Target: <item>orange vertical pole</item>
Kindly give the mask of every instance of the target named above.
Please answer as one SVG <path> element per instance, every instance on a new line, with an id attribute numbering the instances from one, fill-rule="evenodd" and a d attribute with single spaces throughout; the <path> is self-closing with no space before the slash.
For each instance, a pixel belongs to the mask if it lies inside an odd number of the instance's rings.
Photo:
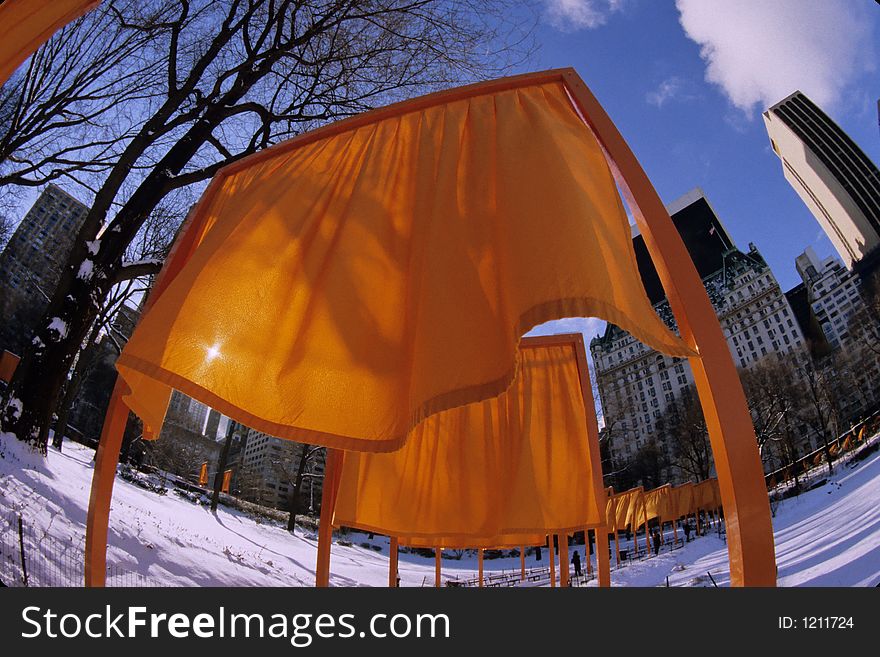
<path id="1" fill-rule="evenodd" d="M 724 335 L 696 268 L 656 191 L 627 144 L 602 107 L 572 68 L 562 72 L 563 81 L 580 112 L 603 148 L 616 183 L 626 197 L 662 283 L 682 337 L 700 356 L 689 358 L 707 426 L 729 530 L 727 538 L 732 586 L 776 586 L 775 554 L 768 496 L 764 484 L 764 475 L 751 418 L 743 390 Z"/>
<path id="2" fill-rule="evenodd" d="M 605 588 L 610 587 L 610 562 L 608 532 L 608 527 L 601 527 L 595 530 L 596 540 L 597 570 L 598 582 L 599 587 Z"/>
<path id="3" fill-rule="evenodd" d="M 398 551 L 399 543 L 397 537 L 390 537 L 389 558 L 389 581 L 388 586 L 391 588 L 397 588 L 398 563 Z"/>
<path id="4" fill-rule="evenodd" d="M 550 568 L 550 587 L 552 588 L 556 586 L 556 571 L 555 564 L 554 543 L 554 539 L 552 533 L 549 537 Z"/>
<path id="5" fill-rule="evenodd" d="M 674 539 L 674 543 L 678 542 L 677 541 L 677 520 L 673 520 L 672 523 Z"/>
<path id="6" fill-rule="evenodd" d="M 590 554 L 590 530 L 585 528 L 585 551 L 586 571 L 588 575 L 592 573 L 592 560 Z"/>
<path id="7" fill-rule="evenodd" d="M 602 462 L 599 446 L 598 423 L 595 411 L 595 402 L 590 381 L 585 348 L 582 340 L 577 340 L 575 343 L 582 395 L 584 403 L 588 437 L 588 448 L 592 469 L 591 476 L 595 497 L 599 501 L 604 517 L 607 513 L 609 489 L 605 488 L 603 481 Z M 592 562 L 589 549 L 590 543 L 589 529 L 585 528 L 585 556 L 587 573 L 592 574 Z"/>
<path id="8" fill-rule="evenodd" d="M 696 513 L 695 511 L 696 525 L 696 535 L 700 537 L 701 530 L 700 515 L 698 510 Z"/>
<path id="9" fill-rule="evenodd" d="M 332 539 L 332 526 L 336 500 L 341 479 L 344 451 L 337 449 L 328 448 L 326 457 L 324 481 L 322 492 L 322 499 L 319 523 L 318 548 L 316 570 L 316 587 L 329 587 L 330 554 Z"/>
<path id="10" fill-rule="evenodd" d="M 478 568 L 479 572 L 478 577 L 479 581 L 478 586 L 483 588 L 484 582 L 484 575 L 483 548 L 478 549 Z"/>
<path id="11" fill-rule="evenodd" d="M 525 546 L 521 546 L 520 549 L 521 574 L 521 581 L 524 581 L 526 576 L 525 557 Z"/>
<path id="12" fill-rule="evenodd" d="M 647 508 L 645 506 L 645 533 L 646 551 L 646 555 L 650 557 L 651 549 L 651 543 L 648 524 Z"/>
<path id="13" fill-rule="evenodd" d="M 129 411 L 122 398 L 131 391 L 121 378 L 117 377 L 105 416 L 98 448 L 96 452 L 86 525 L 85 558 L 85 585 L 98 587 L 105 584 L 107 536 L 113 487 L 120 448 Z M 182 268 L 194 249 L 205 222 L 204 218 L 196 220 L 195 213 L 191 211 L 179 229 L 163 266 L 143 306 L 142 316 Z"/>
<path id="14" fill-rule="evenodd" d="M 436 546 L 435 551 L 435 587 L 441 587 L 441 548 Z"/>
<path id="15" fill-rule="evenodd" d="M 96 452 L 89 507 L 86 523 L 85 562 L 85 574 L 84 583 L 86 587 L 104 587 L 106 580 L 106 554 L 110 506 L 121 445 L 129 411 L 121 397 L 129 392 L 128 388 L 121 378 L 117 378 L 107 410 L 98 448 Z"/>
<path id="16" fill-rule="evenodd" d="M 559 553 L 560 587 L 564 588 L 569 586 L 569 565 L 568 554 L 569 550 L 568 545 L 568 537 L 567 532 L 558 535 Z"/>

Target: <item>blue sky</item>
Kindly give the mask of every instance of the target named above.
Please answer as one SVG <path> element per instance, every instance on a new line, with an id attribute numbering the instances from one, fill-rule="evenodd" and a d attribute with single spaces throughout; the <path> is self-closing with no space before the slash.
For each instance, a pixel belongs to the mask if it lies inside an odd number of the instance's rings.
<path id="1" fill-rule="evenodd" d="M 771 150 L 760 112 L 798 88 L 811 97 L 854 139 L 873 161 L 880 162 L 880 133 L 877 104 L 880 95 L 880 69 L 877 40 L 880 30 L 880 6 L 872 0 L 542 0 L 538 35 L 540 50 L 528 66 L 534 69 L 574 66 L 614 121 L 667 204 L 696 186 L 701 187 L 740 249 L 754 241 L 785 291 L 799 282 L 793 259 L 811 244 L 821 257 L 835 251 L 782 173 L 779 160 Z M 568 329 L 586 325 L 568 322 L 562 325 Z"/>

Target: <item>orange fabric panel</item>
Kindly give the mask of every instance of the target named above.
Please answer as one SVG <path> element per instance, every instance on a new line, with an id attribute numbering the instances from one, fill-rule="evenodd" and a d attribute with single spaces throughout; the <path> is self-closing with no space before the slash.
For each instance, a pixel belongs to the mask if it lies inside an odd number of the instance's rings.
<path id="1" fill-rule="evenodd" d="M 612 496 L 615 515 L 615 523 L 614 528 L 620 530 L 630 529 L 633 530 L 644 522 L 644 491 L 642 487 L 638 487 Z"/>
<path id="2" fill-rule="evenodd" d="M 440 413 L 423 422 L 403 448 L 393 453 L 347 452 L 333 524 L 359 528 L 434 543 L 439 540 L 458 541 L 463 545 L 474 546 L 474 538 L 493 539 L 509 535 L 557 533 L 605 523 L 598 501 L 603 495 L 600 464 L 591 461 L 578 365 L 572 344 L 521 348 L 521 370 L 510 390 L 499 397 Z"/>
<path id="3" fill-rule="evenodd" d="M 720 487 L 719 482 L 717 478 L 710 479 L 713 496 L 713 500 L 714 508 L 721 508 L 723 503 L 722 502 Z"/>
<path id="4" fill-rule="evenodd" d="M 709 510 L 717 508 L 721 506 L 720 490 L 717 478 L 712 478 L 700 482 L 694 486 L 694 501 L 696 509 Z"/>
<path id="5" fill-rule="evenodd" d="M 178 389 L 248 426 L 277 436 L 350 450 L 389 451 L 401 446 L 414 426 L 431 414 L 502 393 L 515 373 L 518 338 L 533 325 L 564 316 L 598 316 L 613 322 L 662 352 L 681 356 L 693 354 L 656 316 L 642 287 L 633 252 L 629 225 L 600 146 L 574 110 L 560 81 L 473 95 L 396 114 L 381 113 L 376 121 L 296 139 L 220 171 L 195 211 L 205 228 L 188 262 L 145 314 L 116 365 L 133 392 L 126 400 L 150 430 L 161 424 L 168 401 L 149 381 Z"/>
<path id="6" fill-rule="evenodd" d="M 670 520 L 691 514 L 696 511 L 695 500 L 695 487 L 692 481 L 672 488 L 672 503 L 673 517 L 667 518 Z"/>
<path id="7" fill-rule="evenodd" d="M 20 65 L 57 31 L 65 25 L 86 13 L 98 5 L 101 0 L 6 0 L 0 4 L 0 86 L 4 83 Z"/>
<path id="8" fill-rule="evenodd" d="M 663 522 L 673 519 L 675 511 L 671 484 L 665 485 L 646 492 L 644 496 L 647 520 L 656 518 Z M 644 516 L 641 520 L 644 522 Z"/>
<path id="9" fill-rule="evenodd" d="M 403 546 L 421 548 L 462 549 L 511 549 L 521 547 L 544 546 L 547 542 L 547 535 L 525 534 L 519 535 L 512 534 L 492 537 L 459 538 L 437 537 L 403 537 L 399 539 L 399 544 Z"/>
<path id="10" fill-rule="evenodd" d="M 618 529 L 617 514 L 617 508 L 619 501 L 613 494 L 608 496 L 606 503 L 606 512 L 607 526 L 610 531 L 615 531 Z"/>

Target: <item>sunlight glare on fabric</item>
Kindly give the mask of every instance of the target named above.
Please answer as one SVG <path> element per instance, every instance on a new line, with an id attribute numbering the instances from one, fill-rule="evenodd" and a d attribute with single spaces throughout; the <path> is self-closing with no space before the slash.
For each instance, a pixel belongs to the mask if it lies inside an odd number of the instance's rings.
<path id="1" fill-rule="evenodd" d="M 221 355 L 219 343 L 216 342 L 207 348 L 206 362 L 210 362 L 214 360 Z"/>

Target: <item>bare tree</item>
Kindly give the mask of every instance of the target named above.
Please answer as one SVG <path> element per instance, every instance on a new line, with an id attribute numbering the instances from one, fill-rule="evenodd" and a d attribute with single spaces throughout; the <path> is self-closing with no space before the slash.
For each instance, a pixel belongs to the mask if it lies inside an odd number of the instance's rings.
<path id="1" fill-rule="evenodd" d="M 236 494 L 246 500 L 261 505 L 265 505 L 268 500 L 268 494 L 265 488 L 265 482 L 263 474 L 258 466 L 253 463 L 247 463 L 240 467 L 236 476 Z"/>
<path id="2" fill-rule="evenodd" d="M 322 479 L 323 474 L 318 471 L 317 466 L 321 463 L 324 452 L 324 447 L 286 441 L 282 441 L 270 462 L 274 475 L 274 479 L 279 487 L 286 487 L 287 491 L 286 501 L 289 513 L 287 528 L 291 532 L 295 531 L 296 516 L 300 513 L 303 491 L 303 484 L 308 480 Z"/>
<path id="3" fill-rule="evenodd" d="M 833 473 L 833 457 L 830 450 L 830 441 L 836 437 L 839 423 L 839 405 L 837 397 L 837 387 L 839 383 L 836 379 L 833 363 L 830 356 L 819 359 L 815 357 L 805 348 L 799 352 L 793 352 L 793 358 L 800 383 L 801 397 L 797 406 L 797 417 L 813 431 L 822 441 L 824 454 L 826 458 L 829 474 Z"/>
<path id="4" fill-rule="evenodd" d="M 641 484 L 647 489 L 655 488 L 667 483 L 666 473 L 669 463 L 665 450 L 658 446 L 654 440 L 650 440 L 638 450 L 629 464 L 628 473 L 632 480 L 633 485 Z"/>
<path id="5" fill-rule="evenodd" d="M 176 440 L 169 436 L 164 436 L 148 443 L 146 458 L 147 463 L 161 470 L 188 478 L 195 476 L 204 460 L 203 452 L 191 442 Z"/>
<path id="6" fill-rule="evenodd" d="M 876 273 L 863 284 L 861 298 L 856 310 L 850 318 L 847 328 L 849 334 L 862 350 L 873 356 L 875 360 L 880 357 L 880 273 Z"/>
<path id="7" fill-rule="evenodd" d="M 13 222 L 5 212 L 0 207 L 0 252 L 4 248 L 12 235 L 14 231 Z"/>
<path id="8" fill-rule="evenodd" d="M 760 453 L 765 463 L 770 457 L 769 446 L 786 438 L 797 400 L 801 393 L 796 387 L 797 375 L 789 360 L 772 355 L 765 358 L 751 368 L 739 371 L 739 375 L 746 397 L 753 423 Z"/>
<path id="9" fill-rule="evenodd" d="M 508 0 L 477 2 L 466 0 L 185 0 L 156 2 L 107 5 L 114 25 L 149 37 L 137 56 L 162 68 L 162 77 L 146 75 L 140 104 L 111 162 L 94 187 L 94 198 L 50 306 L 37 326 L 35 345 L 26 351 L 7 392 L 0 417 L 3 429 L 45 451 L 49 421 L 67 372 L 96 315 L 96 308 L 116 283 L 127 277 L 123 262 L 125 251 L 151 213 L 165 198 L 208 180 L 224 165 L 319 124 L 439 86 L 497 72 L 510 62 L 510 34 L 521 35 L 508 17 L 518 15 Z M 93 66 L 88 56 L 76 65 Z"/>
<path id="10" fill-rule="evenodd" d="M 657 432 L 670 443 L 671 461 L 682 473 L 696 477 L 697 481 L 707 479 L 711 472 L 713 461 L 707 428 L 700 403 L 694 385 L 682 389 L 678 397 L 667 405 L 656 424 Z"/>
<path id="11" fill-rule="evenodd" d="M 14 186 L 34 187 L 66 177 L 88 184 L 80 175 L 101 173 L 111 168 L 137 124 L 141 107 L 159 92 L 157 83 L 164 71 L 163 62 L 149 56 L 151 43 L 162 28 L 163 21 L 173 15 L 173 8 L 159 5 L 143 14 L 139 26 L 128 25 L 121 15 L 136 12 L 142 3 L 135 0 L 111 0 L 62 29 L 31 57 L 25 68 L 10 79 L 0 90 L 0 193 L 9 193 Z"/>
<path id="12" fill-rule="evenodd" d="M 58 405 L 53 414 L 56 419 L 52 446 L 60 450 L 73 402 L 79 392 L 81 384 L 95 363 L 95 359 L 105 339 L 117 356 L 121 352 L 134 326 L 127 326 L 132 317 L 131 307 L 139 305 L 152 284 L 153 275 L 165 257 L 173 239 L 173 230 L 183 219 L 183 210 L 162 205 L 152 214 L 126 252 L 126 263 L 122 270 L 133 276 L 116 284 L 102 303 L 87 335 L 73 361 L 73 365 L 63 386 Z"/>

